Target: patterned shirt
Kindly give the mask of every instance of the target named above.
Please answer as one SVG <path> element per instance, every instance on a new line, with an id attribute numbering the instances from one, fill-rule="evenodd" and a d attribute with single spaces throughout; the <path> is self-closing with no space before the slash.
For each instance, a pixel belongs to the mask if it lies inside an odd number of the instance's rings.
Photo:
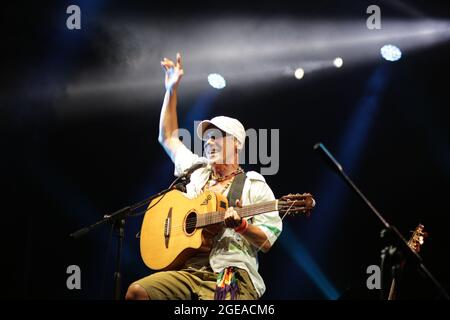
<path id="1" fill-rule="evenodd" d="M 265 291 L 266 287 L 262 278 L 258 271 L 258 248 L 254 246 L 242 236 L 234 231 L 232 228 L 223 228 L 214 239 L 214 243 L 209 255 L 209 264 L 214 272 L 220 272 L 225 268 L 231 266 L 243 269 L 247 271 L 260 298 Z M 265 181 L 264 177 L 255 171 L 246 172 L 246 178 L 243 189 L 242 198 L 242 206 L 246 205 L 275 200 L 274 194 Z M 266 235 L 272 246 L 282 231 L 282 221 L 277 210 L 272 212 L 266 213 L 253 216 L 248 222 L 260 228 Z M 173 153 L 172 160 L 175 165 L 175 175 L 179 176 L 198 163 L 207 163 L 206 158 L 201 157 L 191 152 L 185 145 L 181 144 Z M 201 194 L 203 188 L 208 181 L 212 170 L 209 164 L 196 170 L 191 174 L 190 181 L 186 188 L 186 192 L 189 198 L 194 198 Z"/>

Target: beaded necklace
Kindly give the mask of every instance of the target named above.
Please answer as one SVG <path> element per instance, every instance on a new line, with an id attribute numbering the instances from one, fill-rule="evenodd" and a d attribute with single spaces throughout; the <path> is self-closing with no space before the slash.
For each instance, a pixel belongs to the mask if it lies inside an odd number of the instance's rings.
<path id="1" fill-rule="evenodd" d="M 244 172 L 242 168 L 239 167 L 238 169 L 231 173 L 225 176 L 221 177 L 217 177 L 214 173 L 215 172 L 211 171 L 211 174 L 209 179 L 205 188 L 208 188 L 213 186 L 220 182 L 230 179 L 220 192 L 222 194 L 224 194 L 226 190 L 230 187 L 233 181 L 235 176 L 243 172 Z"/>
<path id="2" fill-rule="evenodd" d="M 242 168 L 240 167 L 238 167 L 235 171 L 227 175 L 222 177 L 217 177 L 219 176 L 215 175 L 214 171 L 211 171 L 210 180 L 211 178 L 216 181 L 216 183 L 224 181 L 232 177 L 233 177 L 238 174 L 244 172 Z"/>

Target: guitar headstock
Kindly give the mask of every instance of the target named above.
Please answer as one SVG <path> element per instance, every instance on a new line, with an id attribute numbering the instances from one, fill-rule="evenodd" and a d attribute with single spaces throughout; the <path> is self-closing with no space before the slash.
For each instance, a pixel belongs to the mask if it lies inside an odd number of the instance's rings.
<path id="1" fill-rule="evenodd" d="M 291 194 L 283 196 L 278 200 L 278 210 L 283 214 L 287 212 L 287 214 L 304 214 L 307 216 L 311 215 L 312 210 L 315 206 L 316 203 L 312 195 L 308 193 L 301 194 Z"/>
<path id="2" fill-rule="evenodd" d="M 408 244 L 414 251 L 418 253 L 420 250 L 425 238 L 428 236 L 428 233 L 424 232 L 424 226 L 421 224 L 419 224 L 414 231 L 409 241 L 408 240 Z"/>

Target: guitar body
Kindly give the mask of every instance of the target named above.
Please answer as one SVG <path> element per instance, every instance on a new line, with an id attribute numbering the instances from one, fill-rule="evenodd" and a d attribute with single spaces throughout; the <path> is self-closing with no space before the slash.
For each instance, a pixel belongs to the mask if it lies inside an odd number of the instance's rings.
<path id="1" fill-rule="evenodd" d="M 140 246 L 141 255 L 144 262 L 148 267 L 154 270 L 175 270 L 181 268 L 188 259 L 200 252 L 210 252 L 213 237 L 218 231 L 223 226 L 217 223 L 206 227 L 196 228 L 195 225 L 201 216 L 210 212 L 225 212 L 228 205 L 227 199 L 221 195 L 208 191 L 193 199 L 188 198 L 185 194 L 177 190 L 172 190 L 166 194 L 153 200 L 149 205 L 149 209 L 145 215 L 141 229 Z"/>
<path id="2" fill-rule="evenodd" d="M 213 237 L 223 228 L 224 214 L 228 207 L 227 198 L 218 193 L 207 191 L 193 199 L 188 198 L 186 194 L 177 190 L 173 190 L 153 200 L 150 204 L 145 215 L 141 229 L 140 246 L 141 256 L 145 264 L 153 270 L 176 270 L 182 268 L 186 261 L 198 253 L 210 252 L 213 242 Z M 289 194 L 278 199 L 249 205 L 242 207 L 235 207 L 237 214 L 242 218 L 275 211 L 287 214 L 295 214 L 300 213 L 309 215 L 316 203 L 310 193 L 303 194 Z"/>

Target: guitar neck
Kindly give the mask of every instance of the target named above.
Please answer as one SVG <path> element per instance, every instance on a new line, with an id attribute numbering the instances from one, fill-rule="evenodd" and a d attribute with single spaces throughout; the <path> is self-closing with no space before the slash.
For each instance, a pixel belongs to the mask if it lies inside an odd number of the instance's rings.
<path id="1" fill-rule="evenodd" d="M 273 200 L 271 201 L 249 205 L 241 208 L 235 207 L 236 211 L 240 217 L 244 218 L 261 214 L 278 210 L 278 200 Z M 209 212 L 211 213 L 202 214 L 197 217 L 196 227 L 203 227 L 214 224 L 221 223 L 224 221 L 225 212 Z"/>

